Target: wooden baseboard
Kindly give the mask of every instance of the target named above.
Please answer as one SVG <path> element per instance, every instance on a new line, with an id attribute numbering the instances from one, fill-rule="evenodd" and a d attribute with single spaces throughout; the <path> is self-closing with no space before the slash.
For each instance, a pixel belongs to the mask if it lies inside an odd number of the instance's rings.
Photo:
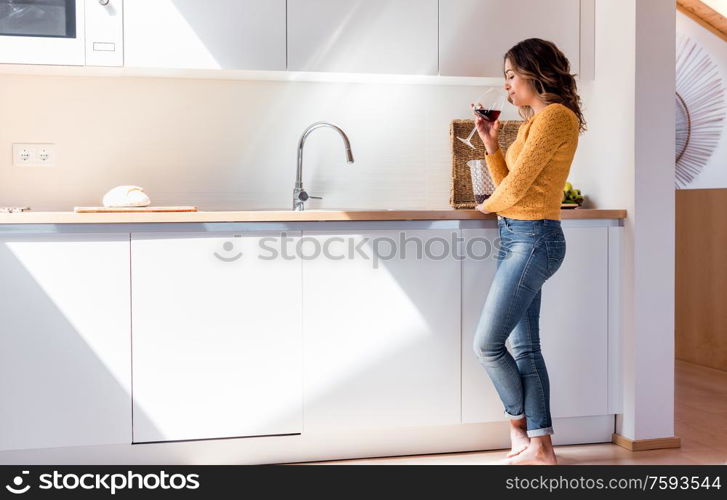
<path id="1" fill-rule="evenodd" d="M 681 442 L 680 438 L 675 436 L 666 438 L 648 439 L 634 440 L 623 436 L 617 433 L 612 433 L 612 442 L 622 447 L 631 451 L 641 451 L 657 449 L 674 448 L 681 448 Z"/>

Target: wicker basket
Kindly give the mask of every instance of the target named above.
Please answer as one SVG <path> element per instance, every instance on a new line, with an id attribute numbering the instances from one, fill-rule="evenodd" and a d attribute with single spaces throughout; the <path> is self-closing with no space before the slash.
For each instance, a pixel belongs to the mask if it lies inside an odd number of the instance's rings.
<path id="1" fill-rule="evenodd" d="M 452 121 L 450 125 L 450 144 L 452 155 L 452 169 L 450 193 L 450 206 L 457 209 L 462 208 L 472 209 L 476 206 L 471 181 L 470 170 L 467 166 L 468 161 L 477 159 L 484 160 L 485 156 L 485 147 L 476 132 L 471 143 L 476 146 L 474 150 L 457 139 L 457 137 L 466 138 L 472 130 L 474 123 L 472 119 L 466 120 L 458 119 Z M 524 122 L 516 120 L 506 120 L 500 122 L 501 128 L 498 139 L 499 145 L 503 152 L 515 141 L 520 125 Z M 489 171 L 487 173 L 489 183 L 494 189 L 494 185 L 489 177 Z"/>

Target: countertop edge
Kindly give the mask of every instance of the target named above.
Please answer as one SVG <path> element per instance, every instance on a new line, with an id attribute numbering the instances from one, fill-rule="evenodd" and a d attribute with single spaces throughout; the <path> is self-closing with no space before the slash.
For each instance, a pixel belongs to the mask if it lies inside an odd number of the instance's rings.
<path id="1" fill-rule="evenodd" d="M 484 214 L 473 209 L 433 209 L 395 210 L 317 211 L 313 209 L 308 211 L 296 212 L 290 210 L 214 211 L 180 212 L 131 212 L 109 213 L 41 212 L 0 213 L 0 225 L 9 224 L 27 224 L 142 223 L 195 223 L 266 222 L 327 221 L 416 220 L 459 220 L 496 219 L 496 214 Z M 561 220 L 576 219 L 626 219 L 627 213 L 626 209 L 562 209 Z"/>

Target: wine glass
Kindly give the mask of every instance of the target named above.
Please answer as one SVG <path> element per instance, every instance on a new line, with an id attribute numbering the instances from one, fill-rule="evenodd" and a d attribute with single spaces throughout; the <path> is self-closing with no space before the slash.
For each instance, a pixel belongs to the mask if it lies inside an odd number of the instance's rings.
<path id="1" fill-rule="evenodd" d="M 507 102 L 507 96 L 503 89 L 495 87 L 488 87 L 477 99 L 473 105 L 473 111 L 488 121 L 493 122 L 498 119 L 504 107 L 505 102 Z M 478 128 L 475 126 L 467 138 L 456 137 L 456 138 L 473 149 L 477 148 L 470 142 Z"/>

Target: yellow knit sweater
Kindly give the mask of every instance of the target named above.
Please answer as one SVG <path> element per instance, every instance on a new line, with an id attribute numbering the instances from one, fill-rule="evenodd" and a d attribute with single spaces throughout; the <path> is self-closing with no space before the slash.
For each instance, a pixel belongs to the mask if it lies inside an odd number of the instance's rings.
<path id="1" fill-rule="evenodd" d="M 560 207 L 563 196 L 563 190 L 578 143 L 579 123 L 577 115 L 565 105 L 553 102 L 521 124 L 516 140 L 511 144 L 504 157 L 500 148 L 491 155 L 486 155 L 486 162 L 496 188 L 493 193 L 483 204 L 483 209 L 509 218 L 530 220 L 543 219 L 560 220 Z"/>

